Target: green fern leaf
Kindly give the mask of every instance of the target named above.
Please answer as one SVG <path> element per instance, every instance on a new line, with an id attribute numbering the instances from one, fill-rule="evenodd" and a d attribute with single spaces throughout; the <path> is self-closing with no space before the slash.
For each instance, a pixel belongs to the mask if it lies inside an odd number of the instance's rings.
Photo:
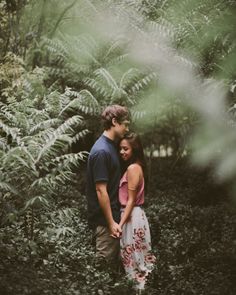
<path id="1" fill-rule="evenodd" d="M 53 118 L 55 119 L 49 119 L 39 123 L 34 126 L 30 129 L 29 133 L 32 134 L 42 129 L 42 130 L 47 129 L 52 126 L 54 125 L 58 125 L 59 121 L 57 118 Z"/>
<path id="2" fill-rule="evenodd" d="M 8 126 L 1 121 L 0 122 L 0 128 L 2 128 L 2 129 L 6 134 L 11 136 L 14 141 L 15 139 L 18 143 L 20 140 L 20 138 L 18 136 L 20 132 L 20 129 L 18 128 L 12 128 Z"/>
<path id="3" fill-rule="evenodd" d="M 63 134 L 59 134 L 54 132 L 50 139 L 49 140 L 40 150 L 40 153 L 39 151 L 38 156 L 35 162 L 35 165 L 43 156 L 51 151 L 55 151 L 56 152 L 57 150 L 58 149 L 54 150 L 56 149 L 53 150 L 53 147 L 57 141 L 61 141 L 66 143 L 70 143 L 72 138 L 67 135 Z M 58 145 L 63 147 L 65 145 L 61 144 L 62 145 L 58 144 Z"/>
<path id="4" fill-rule="evenodd" d="M 94 72 L 96 76 L 101 78 L 101 79 L 106 81 L 108 86 L 113 90 L 111 91 L 117 90 L 118 88 L 118 86 L 115 80 L 109 72 L 104 68 L 100 68 Z"/>
<path id="5" fill-rule="evenodd" d="M 36 205 L 38 206 L 38 204 L 42 205 L 46 207 L 50 206 L 49 205 L 49 203 L 47 199 L 41 196 L 36 196 L 27 201 L 23 210 L 27 210 L 28 208 L 33 206 Z"/>
<path id="6" fill-rule="evenodd" d="M 72 136 L 72 140 L 71 143 L 75 143 L 82 139 L 83 138 L 92 131 L 87 130 L 89 129 L 85 129 L 79 132 L 73 137 Z"/>
<path id="7" fill-rule="evenodd" d="M 19 195 L 19 193 L 17 189 L 15 187 L 8 183 L 1 181 L 0 182 L 0 188 L 4 191 L 13 193 L 15 195 Z"/>

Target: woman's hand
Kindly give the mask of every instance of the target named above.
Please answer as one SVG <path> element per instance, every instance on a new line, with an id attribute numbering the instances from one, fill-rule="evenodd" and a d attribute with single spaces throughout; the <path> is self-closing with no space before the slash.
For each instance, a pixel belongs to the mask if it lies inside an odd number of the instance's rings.
<path id="1" fill-rule="evenodd" d="M 122 234 L 122 230 L 120 224 L 118 224 L 115 222 L 113 222 L 109 227 L 110 232 L 110 236 L 112 236 L 114 238 L 120 238 L 121 234 Z"/>

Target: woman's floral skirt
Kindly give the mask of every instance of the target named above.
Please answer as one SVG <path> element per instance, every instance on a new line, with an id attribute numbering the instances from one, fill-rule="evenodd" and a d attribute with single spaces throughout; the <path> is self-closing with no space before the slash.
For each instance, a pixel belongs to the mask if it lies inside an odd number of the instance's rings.
<path id="1" fill-rule="evenodd" d="M 145 283 L 147 279 L 148 274 L 152 271 L 156 259 L 154 255 L 151 254 L 151 241 L 149 225 L 144 210 L 139 206 L 133 208 L 131 215 L 130 220 L 124 224 L 122 231 L 122 236 L 120 241 L 121 251 L 121 257 L 123 265 L 127 274 L 129 278 L 135 281 L 137 289 L 144 289 Z M 122 209 L 121 214 L 123 213 L 124 209 Z"/>

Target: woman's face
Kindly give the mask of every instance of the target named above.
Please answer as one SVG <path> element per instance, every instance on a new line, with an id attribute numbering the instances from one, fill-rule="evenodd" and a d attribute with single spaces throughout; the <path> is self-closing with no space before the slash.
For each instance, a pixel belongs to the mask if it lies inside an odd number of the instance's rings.
<path id="1" fill-rule="evenodd" d="M 132 156 L 132 148 L 129 142 L 125 139 L 123 139 L 122 141 L 121 139 L 120 146 L 120 155 L 123 161 L 128 161 Z"/>

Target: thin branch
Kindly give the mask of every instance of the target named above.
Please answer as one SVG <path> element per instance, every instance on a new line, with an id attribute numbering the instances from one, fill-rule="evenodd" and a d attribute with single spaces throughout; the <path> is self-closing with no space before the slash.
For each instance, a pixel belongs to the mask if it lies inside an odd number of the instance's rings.
<path id="1" fill-rule="evenodd" d="M 44 0 L 43 4 L 42 5 L 40 20 L 39 22 L 37 36 L 37 41 L 39 41 L 41 36 L 41 34 L 43 30 L 43 26 L 45 15 L 44 15 L 46 4 L 46 0 Z"/>
<path id="2" fill-rule="evenodd" d="M 52 31 L 49 35 L 49 38 L 52 38 L 54 35 L 59 25 L 59 24 L 68 10 L 74 6 L 77 1 L 78 0 L 74 0 L 74 2 L 72 3 L 64 9 L 58 19 Z"/>

